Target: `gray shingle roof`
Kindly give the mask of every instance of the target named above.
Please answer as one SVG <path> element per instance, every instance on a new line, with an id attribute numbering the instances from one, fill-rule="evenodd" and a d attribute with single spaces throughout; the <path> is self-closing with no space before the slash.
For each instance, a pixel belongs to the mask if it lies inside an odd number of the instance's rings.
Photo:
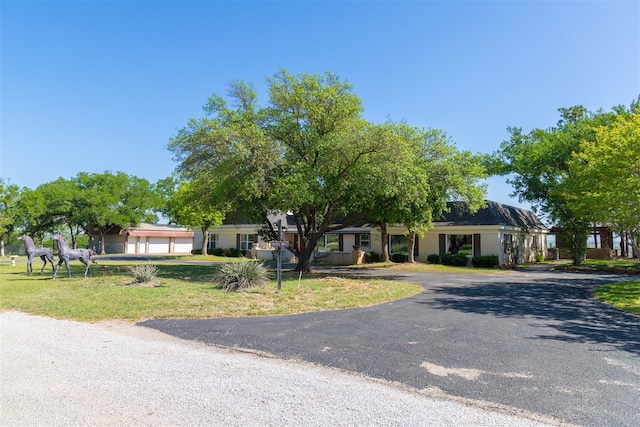
<path id="1" fill-rule="evenodd" d="M 533 212 L 529 210 L 515 207 L 491 201 L 486 201 L 486 207 L 483 208 L 472 214 L 467 211 L 466 206 L 463 202 L 448 202 L 447 205 L 449 212 L 444 213 L 443 217 L 434 223 L 438 225 L 502 225 L 520 227 L 538 228 L 547 229 Z"/>

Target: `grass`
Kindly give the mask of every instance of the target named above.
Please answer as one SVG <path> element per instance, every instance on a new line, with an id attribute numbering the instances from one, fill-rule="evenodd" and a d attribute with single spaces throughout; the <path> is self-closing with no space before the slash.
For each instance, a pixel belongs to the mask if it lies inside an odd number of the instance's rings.
<path id="1" fill-rule="evenodd" d="M 608 284 L 598 288 L 595 292 L 595 297 L 599 300 L 613 305 L 625 311 L 638 315 L 640 315 L 640 280 Z"/>
<path id="2" fill-rule="evenodd" d="M 47 268 L 41 275 L 38 268 L 32 276 L 26 275 L 26 263 L 20 263 L 16 266 L 0 263 L 0 311 L 13 310 L 62 319 L 71 319 L 92 322 L 109 319 L 121 319 L 135 321 L 151 318 L 206 318 L 293 314 L 306 312 L 366 306 L 408 297 L 419 293 L 422 288 L 418 285 L 395 281 L 338 277 L 319 274 L 307 274 L 298 285 L 298 274 L 285 272 L 282 279 L 282 293 L 277 293 L 275 279 L 263 287 L 244 292 L 229 293 L 216 288 L 212 279 L 218 268 L 213 265 L 189 264 L 154 260 L 158 273 L 153 286 L 136 285 L 128 270 L 130 266 L 139 263 L 123 261 L 105 261 L 91 268 L 90 277 L 83 279 L 84 266 L 78 262 L 71 262 L 72 276 L 70 280 L 66 280 L 66 271 L 59 271 L 57 280 L 51 280 L 51 269 Z"/>
<path id="3" fill-rule="evenodd" d="M 558 269 L 566 268 L 567 269 L 578 269 L 602 271 L 617 272 L 629 272 L 634 273 L 640 271 L 640 266 L 636 260 L 609 260 L 587 259 L 578 266 L 573 266 L 572 263 L 568 263 L 561 266 L 555 267 Z"/>
<path id="4" fill-rule="evenodd" d="M 399 263 L 387 262 L 389 263 L 378 262 L 353 266 L 349 266 L 352 268 L 381 268 L 397 270 L 412 271 L 450 273 L 472 273 L 497 274 L 505 271 L 497 268 L 493 269 L 471 267 L 443 265 L 444 264 L 429 264 L 420 262 L 412 263 Z"/>

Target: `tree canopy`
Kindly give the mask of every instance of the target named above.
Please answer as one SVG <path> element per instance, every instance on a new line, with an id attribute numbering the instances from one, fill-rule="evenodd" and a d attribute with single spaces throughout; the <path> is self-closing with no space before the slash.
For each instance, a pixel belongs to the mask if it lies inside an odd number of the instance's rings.
<path id="1" fill-rule="evenodd" d="M 58 232 L 63 228 L 71 234 L 73 247 L 76 247 L 76 238 L 80 232 L 97 231 L 101 236 L 101 251 L 104 252 L 104 233 L 114 226 L 125 229 L 143 222 L 154 222 L 158 219 L 154 212 L 158 205 L 158 199 L 153 186 L 145 179 L 128 175 L 122 172 L 112 173 L 108 171 L 103 173 L 93 174 L 82 172 L 72 179 L 59 178 L 54 181 L 42 184 L 33 190 L 25 188 L 21 191 L 17 206 L 19 225 L 29 234 L 41 238 L 45 233 Z"/>
<path id="2" fill-rule="evenodd" d="M 630 112 L 620 111 L 613 122 L 607 126 L 600 126 L 595 129 L 595 139 L 583 141 L 579 152 L 573 154 L 569 162 L 569 173 L 574 191 L 567 194 L 567 197 L 577 210 L 592 221 L 607 224 L 620 234 L 628 236 L 636 254 L 640 254 L 640 111 L 632 108 Z"/>
<path id="3" fill-rule="evenodd" d="M 598 134 L 606 131 L 626 110 L 622 107 L 617 107 L 609 112 L 598 111 L 594 113 L 586 110 L 582 105 L 559 109 L 561 117 L 556 126 L 546 129 L 534 129 L 525 135 L 520 128 L 507 128 L 511 136 L 509 140 L 503 142 L 499 151 L 495 153 L 488 163 L 492 173 L 510 176 L 507 180 L 514 188 L 514 193 L 522 201 L 530 202 L 554 223 L 562 228 L 575 264 L 581 263 L 585 255 L 587 236 L 592 223 L 605 221 L 605 217 L 597 217 L 586 212 L 577 202 L 584 194 L 584 188 L 580 180 L 576 178 L 576 160 L 587 147 L 597 144 Z"/>
<path id="4" fill-rule="evenodd" d="M 454 182 L 434 178 L 440 170 L 428 156 L 427 131 L 407 127 L 371 124 L 362 118 L 362 101 L 353 91 L 353 87 L 332 73 L 292 75 L 283 70 L 268 79 L 270 100 L 266 106 L 259 106 L 254 86 L 244 82 L 231 82 L 227 99 L 214 94 L 205 107 L 205 118 L 193 119 L 170 140 L 169 148 L 180 163 L 177 171 L 187 180 L 206 180 L 207 186 L 215 197 L 229 202 L 233 210 L 242 212 L 244 218 L 250 217 L 265 220 L 270 211 L 290 213 L 300 238 L 292 250 L 299 260 L 297 270 L 308 270 L 311 256 L 319 240 L 325 233 L 372 220 L 378 200 L 401 198 L 399 188 L 412 189 L 405 192 L 405 211 L 413 211 L 412 222 L 427 224 L 433 212 L 429 207 L 443 207 L 454 186 L 439 192 L 435 190 L 436 184 Z M 449 152 L 437 160 L 454 162 L 465 159 L 457 167 L 474 164 L 473 157 L 458 153 L 445 137 Z M 467 181 L 481 195 L 482 189 L 474 185 L 480 163 L 475 161 L 474 167 L 457 175 L 462 179 L 467 171 L 472 178 Z M 394 213 L 400 219 L 399 208 Z M 410 219 L 408 214 L 401 219 Z"/>

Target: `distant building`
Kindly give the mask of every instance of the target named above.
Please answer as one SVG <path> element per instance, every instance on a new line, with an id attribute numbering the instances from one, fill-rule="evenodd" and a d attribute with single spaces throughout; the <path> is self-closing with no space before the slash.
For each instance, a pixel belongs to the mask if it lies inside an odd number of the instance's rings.
<path id="1" fill-rule="evenodd" d="M 194 247 L 194 232 L 184 227 L 169 225 L 140 224 L 138 227 L 133 227 L 126 230 L 118 227 L 113 227 L 105 236 L 105 252 L 108 254 L 190 254 Z M 99 254 L 100 244 L 100 235 L 94 232 L 91 233 L 92 241 L 91 247 Z"/>

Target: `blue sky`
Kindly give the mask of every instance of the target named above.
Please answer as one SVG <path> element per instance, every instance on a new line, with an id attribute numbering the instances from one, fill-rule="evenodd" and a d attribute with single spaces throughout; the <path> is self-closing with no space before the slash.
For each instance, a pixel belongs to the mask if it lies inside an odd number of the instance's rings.
<path id="1" fill-rule="evenodd" d="M 593 111 L 629 104 L 640 95 L 640 1 L 324 1 L 56 1 L 2 0 L 0 7 L 1 67 L 0 176 L 19 186 L 33 188 L 62 176 L 69 179 L 79 172 L 121 171 L 153 181 L 169 176 L 176 165 L 166 147 L 169 139 L 192 117 L 200 117 L 209 94 L 225 92 L 228 81 L 240 79 L 254 83 L 264 104 L 267 100 L 265 79 L 284 67 L 293 73 L 321 73 L 330 70 L 354 85 L 354 91 L 363 99 L 365 119 L 379 123 L 389 118 L 422 127 L 440 128 L 449 134 L 459 149 L 485 153 L 494 152 L 508 136 L 506 127 L 547 128 L 558 122 L 558 108 L 581 104 Z M 512 190 L 501 177 L 489 179 L 488 199 L 528 208 L 509 196 Z"/>

